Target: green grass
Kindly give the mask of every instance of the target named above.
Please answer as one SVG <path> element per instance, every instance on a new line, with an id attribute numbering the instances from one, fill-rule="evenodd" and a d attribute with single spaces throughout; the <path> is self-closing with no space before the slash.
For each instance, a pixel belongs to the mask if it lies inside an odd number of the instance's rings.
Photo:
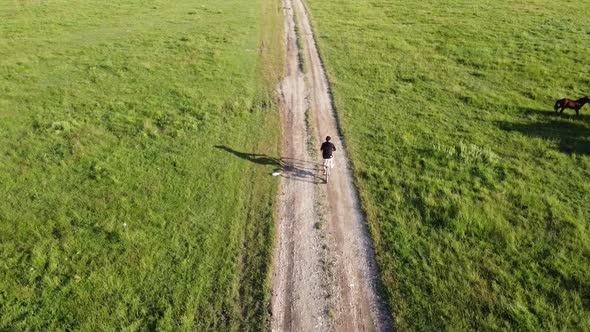
<path id="1" fill-rule="evenodd" d="M 554 100 L 565 97 L 576 98 L 590 94 L 590 47 L 587 42 L 590 24 L 587 6 L 581 2 L 540 0 L 528 1 L 450 1 L 348 0 L 332 1 L 308 0 L 318 41 L 333 87 L 335 103 L 351 156 L 381 271 L 383 288 L 399 330 L 590 330 L 590 141 L 590 107 L 586 106 L 580 118 L 553 115 Z"/>
<path id="2" fill-rule="evenodd" d="M 277 0 L 164 1 L 160 0 L 99 1 L 0 1 L 0 208 L 0 330 L 260 330 L 268 325 L 269 265 L 274 232 L 274 202 L 278 180 L 268 176 L 274 165 L 260 165 L 214 146 L 220 145 L 239 152 L 278 155 L 279 120 L 273 102 L 273 89 L 282 69 L 282 20 Z"/>

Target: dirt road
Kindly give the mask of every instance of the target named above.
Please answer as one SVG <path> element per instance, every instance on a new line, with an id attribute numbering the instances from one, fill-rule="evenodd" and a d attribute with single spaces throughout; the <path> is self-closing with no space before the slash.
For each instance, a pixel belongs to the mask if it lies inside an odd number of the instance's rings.
<path id="1" fill-rule="evenodd" d="M 387 331 L 392 329 L 391 321 L 376 293 L 375 287 L 377 274 L 372 250 L 353 181 L 346 152 L 338 132 L 327 79 L 316 46 L 306 9 L 302 0 L 283 0 L 285 15 L 285 36 L 287 55 L 287 74 L 280 86 L 283 134 L 282 142 L 283 154 L 281 161 L 283 168 L 280 195 L 278 242 L 273 262 L 273 289 L 271 330 L 278 331 Z M 320 169 L 319 144 L 325 135 L 331 135 L 338 150 L 335 154 L 334 165 L 329 184 L 324 184 Z"/>

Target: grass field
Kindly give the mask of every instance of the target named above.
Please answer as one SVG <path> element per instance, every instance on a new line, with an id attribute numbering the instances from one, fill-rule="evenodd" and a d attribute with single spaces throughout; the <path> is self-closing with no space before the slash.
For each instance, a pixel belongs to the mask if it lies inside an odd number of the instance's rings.
<path id="1" fill-rule="evenodd" d="M 278 0 L 163 1 L 159 0 L 96 1 L 22 1 L 0 0 L 0 219 L 0 330 L 207 330 L 259 330 L 268 325 L 269 266 L 274 230 L 273 219 L 277 180 L 268 175 L 274 166 L 251 163 L 248 153 L 278 155 L 279 123 L 272 96 L 282 65 L 282 19 Z"/>
<path id="2" fill-rule="evenodd" d="M 384 288 L 399 330 L 590 330 L 590 125 L 590 106 L 585 107 L 580 118 L 553 115 L 554 100 L 565 97 L 576 98 L 590 94 L 590 50 L 589 39 L 590 17 L 584 2 L 536 0 L 530 1 L 482 0 L 478 1 L 308 0 L 320 47 L 333 87 L 335 104 L 351 154 L 357 181 L 373 237 Z"/>

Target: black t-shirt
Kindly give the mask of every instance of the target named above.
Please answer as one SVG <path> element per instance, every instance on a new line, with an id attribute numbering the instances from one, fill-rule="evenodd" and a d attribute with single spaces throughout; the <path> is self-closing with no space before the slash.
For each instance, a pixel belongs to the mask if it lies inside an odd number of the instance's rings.
<path id="1" fill-rule="evenodd" d="M 333 151 L 336 151 L 336 147 L 330 142 L 323 142 L 320 149 L 322 151 L 322 155 L 324 159 L 327 159 L 332 158 L 333 154 Z"/>

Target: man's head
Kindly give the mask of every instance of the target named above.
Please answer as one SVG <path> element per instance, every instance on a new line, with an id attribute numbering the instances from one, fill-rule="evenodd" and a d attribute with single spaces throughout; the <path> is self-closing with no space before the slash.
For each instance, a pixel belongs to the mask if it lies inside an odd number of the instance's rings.
<path id="1" fill-rule="evenodd" d="M 331 139 L 331 137 L 330 136 L 326 136 L 326 140 L 328 143 Z"/>

